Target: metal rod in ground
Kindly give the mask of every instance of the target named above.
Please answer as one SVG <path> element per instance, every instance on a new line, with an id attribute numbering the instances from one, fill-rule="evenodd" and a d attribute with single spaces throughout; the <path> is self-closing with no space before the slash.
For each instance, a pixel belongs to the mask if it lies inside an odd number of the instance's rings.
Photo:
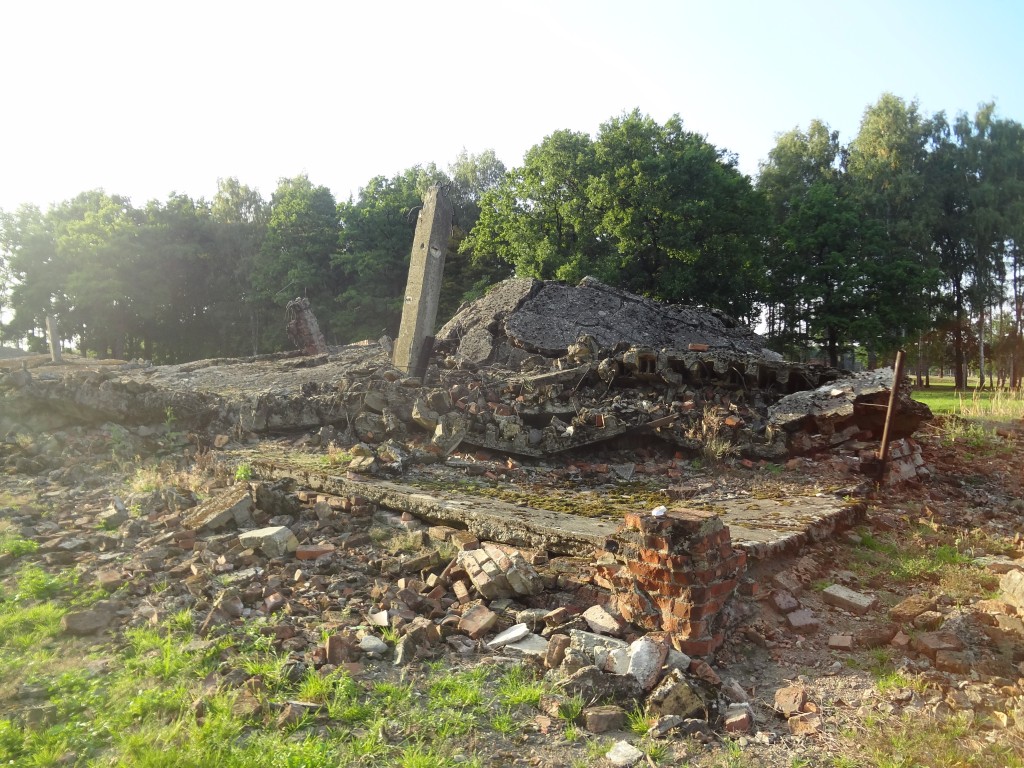
<path id="1" fill-rule="evenodd" d="M 897 351 L 893 372 L 893 378 L 878 457 L 879 469 L 878 481 L 882 482 L 884 478 L 889 455 L 889 437 L 898 389 L 902 380 L 905 352 L 901 349 Z"/>

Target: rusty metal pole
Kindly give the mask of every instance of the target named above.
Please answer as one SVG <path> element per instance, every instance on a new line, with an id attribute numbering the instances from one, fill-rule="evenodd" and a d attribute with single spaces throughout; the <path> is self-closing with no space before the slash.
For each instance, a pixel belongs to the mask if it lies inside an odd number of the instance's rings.
<path id="1" fill-rule="evenodd" d="M 894 367 L 893 379 L 878 456 L 879 464 L 879 482 L 883 481 L 888 458 L 889 438 L 891 423 L 895 406 L 898 388 L 902 380 L 905 351 L 901 349 L 897 351 Z"/>

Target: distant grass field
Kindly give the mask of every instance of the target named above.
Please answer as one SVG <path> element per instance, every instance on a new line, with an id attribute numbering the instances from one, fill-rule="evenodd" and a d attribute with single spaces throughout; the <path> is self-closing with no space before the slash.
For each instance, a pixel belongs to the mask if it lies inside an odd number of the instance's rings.
<path id="1" fill-rule="evenodd" d="M 992 420 L 1010 420 L 1024 418 L 1024 393 L 1020 390 L 976 390 L 977 380 L 968 380 L 968 390 L 956 391 L 951 378 L 937 380 L 933 377 L 929 387 L 913 387 L 912 398 L 928 405 L 935 414 L 956 415 L 966 418 L 974 418 Z"/>

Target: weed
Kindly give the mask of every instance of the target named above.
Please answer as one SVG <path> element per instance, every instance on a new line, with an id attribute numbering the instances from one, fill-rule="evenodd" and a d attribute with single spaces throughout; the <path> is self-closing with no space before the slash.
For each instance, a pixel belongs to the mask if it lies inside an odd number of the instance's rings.
<path id="1" fill-rule="evenodd" d="M 559 718 L 570 724 L 576 722 L 581 715 L 585 704 L 583 697 L 577 694 L 566 698 L 559 704 L 557 714 Z"/>
<path id="2" fill-rule="evenodd" d="M 0 555 L 8 554 L 16 558 L 27 554 L 31 554 L 37 551 L 39 545 L 34 541 L 25 539 L 14 533 L 6 531 L 0 532 Z"/>
<path id="3" fill-rule="evenodd" d="M 431 681 L 428 687 L 428 696 L 433 704 L 457 707 L 471 707 L 481 703 L 483 699 L 483 685 L 487 672 L 485 668 L 480 668 L 456 674 L 448 674 L 438 679 Z"/>
<path id="4" fill-rule="evenodd" d="M 641 742 L 640 747 L 650 761 L 656 764 L 665 761 L 669 756 L 669 747 L 666 743 L 653 740 L 646 740 Z"/>
<path id="5" fill-rule="evenodd" d="M 326 468 L 349 464 L 355 458 L 353 454 L 348 451 L 342 449 L 333 442 L 330 442 L 326 449 L 326 453 L 320 460 L 320 465 Z"/>
<path id="6" fill-rule="evenodd" d="M 400 639 L 400 634 L 397 628 L 389 626 L 385 626 L 380 628 L 382 640 L 392 645 L 396 645 Z"/>
<path id="7" fill-rule="evenodd" d="M 378 681 L 373 688 L 374 698 L 378 700 L 384 709 L 399 712 L 404 711 L 412 697 L 412 685 L 395 683 L 388 681 Z"/>
<path id="8" fill-rule="evenodd" d="M 512 706 L 525 705 L 535 707 L 539 705 L 540 699 L 546 690 L 545 684 L 531 676 L 525 668 L 519 665 L 510 667 L 503 673 L 498 682 L 497 689 L 498 696 L 508 704 Z"/>
<path id="9" fill-rule="evenodd" d="M 635 708 L 627 714 L 627 722 L 628 728 L 632 733 L 642 736 L 647 734 L 651 724 L 651 719 L 646 711 L 639 708 Z"/>
<path id="10" fill-rule="evenodd" d="M 236 482 L 246 482 L 252 479 L 253 475 L 253 468 L 247 463 L 241 463 L 236 469 L 234 475 Z"/>
<path id="11" fill-rule="evenodd" d="M 17 578 L 17 591 L 15 595 L 15 600 L 35 599 L 40 600 L 52 598 L 64 591 L 77 584 L 77 574 L 70 572 L 62 572 L 52 576 L 37 565 L 25 565 L 19 570 Z"/>
<path id="12" fill-rule="evenodd" d="M 492 729 L 506 737 L 510 736 L 518 730 L 518 725 L 516 720 L 513 716 L 510 709 L 506 709 L 491 716 L 490 721 L 490 725 Z"/>
<path id="13" fill-rule="evenodd" d="M 741 746 L 736 742 L 729 741 L 724 744 L 724 756 L 726 768 L 742 768 L 745 764 Z"/>
<path id="14" fill-rule="evenodd" d="M 439 754 L 432 749 L 426 748 L 418 744 L 410 746 L 404 748 L 401 753 L 397 756 L 395 764 L 399 768 L 438 768 L 448 763 Z"/>

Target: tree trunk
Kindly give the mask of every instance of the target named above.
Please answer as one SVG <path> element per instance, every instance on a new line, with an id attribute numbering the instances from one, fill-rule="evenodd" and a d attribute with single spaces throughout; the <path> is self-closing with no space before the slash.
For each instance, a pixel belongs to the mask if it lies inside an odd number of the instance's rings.
<path id="1" fill-rule="evenodd" d="M 986 380 L 985 369 L 985 311 L 983 307 L 979 313 L 978 335 L 979 347 L 979 389 L 984 389 Z"/>

